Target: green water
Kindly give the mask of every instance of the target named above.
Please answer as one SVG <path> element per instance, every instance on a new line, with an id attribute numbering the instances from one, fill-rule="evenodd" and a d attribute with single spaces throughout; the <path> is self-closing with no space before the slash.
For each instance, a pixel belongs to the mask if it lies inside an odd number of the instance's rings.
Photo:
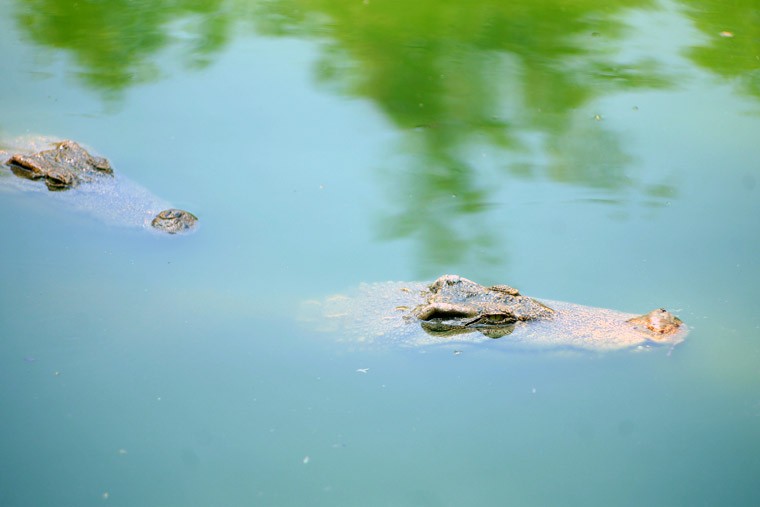
<path id="1" fill-rule="evenodd" d="M 117 1 L 0 0 L 0 139 L 39 134 L 79 140 L 109 158 L 118 173 L 201 218 L 198 233 L 170 238 L 101 220 L 43 192 L 24 192 L 0 178 L 0 506 L 366 505 L 371 506 L 550 505 L 760 505 L 760 264 L 760 10 L 754 0 L 669 2 L 323 1 Z M 299 302 L 350 290 L 363 282 L 431 279 L 452 272 L 486 283 L 508 283 L 531 295 L 637 313 L 663 306 L 678 313 L 693 331 L 673 353 L 518 353 L 493 342 L 460 348 L 363 347 L 305 327 L 296 316 Z"/>

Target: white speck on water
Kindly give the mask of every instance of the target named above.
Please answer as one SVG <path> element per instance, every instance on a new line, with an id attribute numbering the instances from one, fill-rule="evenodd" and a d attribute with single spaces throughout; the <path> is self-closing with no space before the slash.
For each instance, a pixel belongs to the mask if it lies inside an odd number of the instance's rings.
<path id="1" fill-rule="evenodd" d="M 302 463 L 305 465 L 309 463 L 310 462 L 310 458 L 308 455 L 303 458 Z"/>
<path id="2" fill-rule="evenodd" d="M 356 372 L 365 374 L 368 373 L 369 369 L 370 368 L 359 368 L 355 370 L 357 371 Z"/>

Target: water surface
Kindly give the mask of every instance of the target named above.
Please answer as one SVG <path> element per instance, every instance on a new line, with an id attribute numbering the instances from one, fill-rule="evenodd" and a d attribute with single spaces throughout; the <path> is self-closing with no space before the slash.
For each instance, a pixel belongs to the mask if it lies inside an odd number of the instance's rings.
<path id="1" fill-rule="evenodd" d="M 163 237 L 138 226 L 121 227 L 47 195 L 0 184 L 0 280 L 0 505 L 415 505 L 757 505 L 760 468 L 760 321 L 754 304 L 758 297 L 760 114 L 760 12 L 753 1 L 722 2 L 495 2 L 337 2 L 271 1 L 79 2 L 74 6 L 55 0 L 9 0 L 0 7 L 4 74 L 0 84 L 0 138 L 39 134 L 79 140 L 109 158 L 117 173 L 202 220 L 197 234 Z M 691 325 L 691 335 L 671 353 L 517 353 L 494 342 L 461 347 L 368 347 L 304 327 L 295 318 L 300 301 L 349 291 L 363 282 L 430 279 L 453 272 L 485 284 L 508 283 L 530 295 L 639 313 L 664 305 Z"/>

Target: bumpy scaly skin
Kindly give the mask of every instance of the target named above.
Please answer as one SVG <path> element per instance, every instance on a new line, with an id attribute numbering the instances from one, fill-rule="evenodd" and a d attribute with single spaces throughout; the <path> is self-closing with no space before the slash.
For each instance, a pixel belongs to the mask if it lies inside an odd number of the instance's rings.
<path id="1" fill-rule="evenodd" d="M 653 340 L 658 341 L 676 333 L 682 325 L 682 321 L 678 318 L 663 308 L 659 308 L 652 311 L 644 315 L 633 318 L 626 321 L 637 327 L 642 327 L 649 331 Z"/>
<path id="2" fill-rule="evenodd" d="M 65 190 L 76 186 L 83 182 L 91 181 L 96 177 L 106 175 L 112 175 L 113 171 L 108 160 L 100 157 L 94 157 L 74 141 L 62 141 L 54 144 L 54 148 L 31 154 L 13 154 L 6 163 L 17 176 L 32 179 L 44 179 L 49 190 Z"/>
<path id="3" fill-rule="evenodd" d="M 435 281 L 421 294 L 425 302 L 412 310 L 412 314 L 419 320 L 423 329 L 433 333 L 452 334 L 477 330 L 492 337 L 498 337 L 513 332 L 516 322 L 537 321 L 545 321 L 555 318 L 556 311 L 532 298 L 520 295 L 518 290 L 506 285 L 500 285 L 485 287 L 465 278 L 454 275 L 443 275 Z M 642 333 L 651 341 L 660 342 L 668 342 L 672 336 L 680 331 L 682 321 L 661 307 L 644 315 L 626 319 L 624 324 L 632 330 Z M 563 315 L 564 322 L 570 320 Z"/>
<path id="4" fill-rule="evenodd" d="M 129 223 L 138 220 L 140 224 L 147 224 L 146 218 L 155 229 L 171 234 L 185 232 L 195 227 L 199 219 L 190 212 L 171 208 L 154 215 L 155 211 L 167 205 L 138 186 L 127 184 L 124 180 L 113 177 L 113 169 L 107 159 L 94 156 L 73 140 L 55 141 L 50 138 L 35 136 L 28 138 L 19 138 L 14 142 L 15 150 L 0 150 L 0 163 L 8 166 L 17 177 L 33 180 L 43 179 L 49 190 L 61 191 L 83 185 L 79 190 L 88 189 L 88 192 L 79 193 L 73 192 L 60 195 L 72 196 L 84 209 L 93 210 L 101 218 L 106 217 L 115 222 Z M 145 210 L 147 217 L 139 216 Z"/>
<path id="5" fill-rule="evenodd" d="M 196 216 L 189 212 L 178 209 L 168 209 L 158 213 L 151 223 L 153 227 L 161 231 L 173 234 L 185 232 L 195 227 L 198 220 Z"/>
<path id="6" fill-rule="evenodd" d="M 466 342 L 475 343 L 509 334 L 507 346 L 522 348 L 554 348 L 605 351 L 624 349 L 646 349 L 653 344 L 674 346 L 683 341 L 689 330 L 678 318 L 660 308 L 643 316 L 558 301 L 538 300 L 532 298 L 511 300 L 504 296 L 520 296 L 519 291 L 504 286 L 484 287 L 463 278 L 447 275 L 430 284 L 415 282 L 387 282 L 361 285 L 349 295 L 340 295 L 304 302 L 300 318 L 311 331 L 322 331 L 355 343 L 416 346 Z"/>
<path id="7" fill-rule="evenodd" d="M 491 287 L 485 287 L 465 278 L 454 275 L 444 275 L 431 284 L 422 295 L 425 302 L 412 310 L 412 314 L 420 320 L 423 328 L 431 332 L 443 333 L 479 331 L 483 332 L 487 330 L 494 331 L 488 334 L 502 336 L 511 332 L 516 322 L 551 318 L 554 310 L 533 299 L 519 294 L 518 290 L 506 285 L 499 285 Z"/>

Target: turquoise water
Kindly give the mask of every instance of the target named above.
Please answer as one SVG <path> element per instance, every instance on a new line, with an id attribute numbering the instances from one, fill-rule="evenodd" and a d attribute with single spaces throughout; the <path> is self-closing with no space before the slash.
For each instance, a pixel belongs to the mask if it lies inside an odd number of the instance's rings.
<path id="1" fill-rule="evenodd" d="M 110 159 L 116 171 L 164 200 L 198 214 L 201 226 L 195 234 L 170 238 L 109 222 L 57 199 L 0 181 L 0 337 L 0 506 L 175 505 L 757 505 L 760 501 L 760 318 L 754 304 L 760 295 L 760 188 L 760 12 L 752 1 L 734 2 L 729 13 L 719 2 L 609 4 L 513 3 L 302 2 L 81 2 L 1 1 L 0 138 L 39 134 L 79 140 Z M 530 295 L 639 313 L 662 305 L 678 314 L 693 330 L 675 351 L 568 354 L 558 351 L 519 353 L 493 342 L 462 347 L 459 355 L 444 347 L 363 346 L 310 328 L 297 319 L 300 302 L 349 291 L 363 282 L 430 279 L 453 272 L 486 284 L 508 282 Z"/>

